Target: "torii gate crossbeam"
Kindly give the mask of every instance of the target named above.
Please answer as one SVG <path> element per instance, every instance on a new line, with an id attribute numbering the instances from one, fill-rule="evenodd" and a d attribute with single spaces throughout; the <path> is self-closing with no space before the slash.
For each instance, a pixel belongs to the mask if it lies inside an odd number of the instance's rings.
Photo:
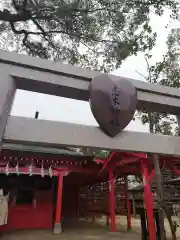
<path id="1" fill-rule="evenodd" d="M 0 137 L 0 141 L 4 140 L 6 142 L 43 145 L 46 146 L 58 146 L 62 145 L 73 146 L 95 147 L 104 149 L 120 151 L 131 151 L 159 153 L 160 154 L 180 155 L 180 138 L 178 137 L 156 135 L 147 133 L 129 132 L 125 131 L 114 138 L 105 135 L 98 127 L 86 126 L 82 125 L 57 122 L 16 117 L 9 117 L 10 110 L 14 99 L 16 89 L 21 89 L 60 96 L 88 101 L 88 84 L 93 77 L 99 74 L 98 72 L 73 67 L 70 65 L 64 65 L 50 61 L 26 56 L 15 53 L 0 51 Z M 180 92 L 178 89 L 166 87 L 156 84 L 151 84 L 139 81 L 129 79 L 137 89 L 138 104 L 137 108 L 169 113 L 174 114 L 179 114 L 180 110 Z M 111 76 L 115 80 L 120 77 L 115 76 Z"/>
<path id="2" fill-rule="evenodd" d="M 25 55 L 3 51 L 0 51 L 0 72 L 5 72 L 15 80 L 16 86 L 19 90 L 20 89 L 48 94 L 70 98 L 87 101 L 89 100 L 88 87 L 89 83 L 95 76 L 99 75 L 99 72 L 89 70 L 81 68 L 73 67 L 72 65 L 56 63 L 52 61 L 31 57 Z M 180 98 L 180 91 L 177 89 L 159 85 L 160 84 L 152 84 L 141 81 L 131 79 L 127 78 L 127 80 L 131 81 L 137 90 L 137 97 L 138 101 L 137 108 L 140 109 L 144 109 L 161 112 L 167 112 L 173 114 L 179 114 Z M 122 77 L 111 75 L 113 80 L 117 80 Z"/>

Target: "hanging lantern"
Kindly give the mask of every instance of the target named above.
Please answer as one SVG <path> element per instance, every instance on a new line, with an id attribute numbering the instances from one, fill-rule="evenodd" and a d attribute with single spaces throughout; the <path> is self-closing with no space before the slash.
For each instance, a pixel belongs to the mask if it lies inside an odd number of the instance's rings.
<path id="1" fill-rule="evenodd" d="M 9 164 L 7 164 L 5 168 L 5 171 L 6 175 L 9 175 Z"/>
<path id="2" fill-rule="evenodd" d="M 44 171 L 44 167 L 42 163 L 41 170 L 41 175 L 43 178 L 45 174 Z"/>
<path id="3" fill-rule="evenodd" d="M 19 165 L 18 162 L 15 168 L 16 172 L 17 175 L 19 175 Z"/>
<path id="4" fill-rule="evenodd" d="M 49 169 L 49 176 L 52 177 L 53 175 L 52 166 L 50 166 Z"/>
<path id="5" fill-rule="evenodd" d="M 30 165 L 28 171 L 29 169 L 29 176 L 32 176 L 33 173 L 32 164 Z"/>

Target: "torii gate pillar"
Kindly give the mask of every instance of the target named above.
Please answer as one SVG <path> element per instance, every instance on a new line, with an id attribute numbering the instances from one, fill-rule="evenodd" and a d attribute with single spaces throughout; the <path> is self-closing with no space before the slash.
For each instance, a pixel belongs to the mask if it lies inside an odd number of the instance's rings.
<path id="1" fill-rule="evenodd" d="M 110 197 L 109 195 L 110 199 L 109 203 L 110 211 L 110 216 L 111 226 L 111 230 L 112 232 L 116 232 L 116 221 L 115 217 L 116 219 L 115 212 L 115 206 L 114 201 L 115 203 L 114 194 L 114 178 L 112 169 L 109 169 L 109 191 Z"/>

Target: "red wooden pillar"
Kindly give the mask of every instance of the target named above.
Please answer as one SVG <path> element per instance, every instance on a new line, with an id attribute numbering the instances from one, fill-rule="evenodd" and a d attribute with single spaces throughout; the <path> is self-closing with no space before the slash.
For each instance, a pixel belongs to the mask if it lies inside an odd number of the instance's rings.
<path id="1" fill-rule="evenodd" d="M 150 183 L 148 169 L 147 163 L 147 159 L 143 159 L 142 161 L 141 159 L 141 166 L 143 179 L 144 187 L 144 201 L 145 207 L 147 214 L 148 229 L 149 235 L 149 240 L 156 240 L 156 233 L 154 220 L 153 207 L 153 197 L 152 195 Z"/>
<path id="2" fill-rule="evenodd" d="M 78 197 L 77 195 L 78 199 L 78 207 L 77 216 L 79 219 L 80 215 L 80 193 L 78 191 Z"/>
<path id="3" fill-rule="evenodd" d="M 58 182 L 57 197 L 56 207 L 55 220 L 54 233 L 56 234 L 60 234 L 62 229 L 61 228 L 61 221 L 62 205 L 62 197 L 63 181 L 63 175 L 65 174 L 61 173 L 60 173 L 58 177 Z"/>
<path id="4" fill-rule="evenodd" d="M 116 227 L 115 212 L 115 207 L 114 200 L 115 202 L 114 195 L 114 178 L 113 173 L 111 168 L 109 171 L 109 189 L 110 199 L 109 203 L 110 207 L 110 213 L 111 227 L 111 231 L 114 232 L 116 231 Z"/>
<path id="5" fill-rule="evenodd" d="M 88 198 L 87 193 L 86 191 L 85 198 L 85 218 L 87 221 L 88 217 Z"/>
<path id="6" fill-rule="evenodd" d="M 125 196 L 126 200 L 127 214 L 127 230 L 130 231 L 132 230 L 131 223 L 131 207 L 129 198 L 128 189 L 128 177 L 125 177 Z"/>
<path id="7" fill-rule="evenodd" d="M 109 197 L 107 193 L 106 200 L 106 212 L 107 210 L 106 217 L 106 226 L 109 226 L 110 225 L 109 216 L 109 202 L 110 202 L 108 197 Z"/>

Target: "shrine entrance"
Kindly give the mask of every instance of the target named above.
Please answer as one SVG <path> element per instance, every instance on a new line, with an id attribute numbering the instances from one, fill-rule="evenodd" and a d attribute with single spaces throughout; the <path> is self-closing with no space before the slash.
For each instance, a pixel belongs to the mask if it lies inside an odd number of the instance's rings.
<path id="1" fill-rule="evenodd" d="M 10 145 L 6 144 L 6 148 L 1 152 L 0 165 L 0 189 L 2 189 L 3 195 L 8 194 L 9 198 L 8 220 L 6 225 L 1 226 L 1 230 L 7 231 L 27 229 L 53 229 L 55 225 L 55 232 L 61 232 L 61 223 L 63 226 L 67 224 L 69 219 L 77 219 L 78 215 L 78 190 L 80 186 L 96 176 L 99 168 L 95 162 L 92 162 L 92 157 L 84 156 L 72 150 L 64 149 L 47 148 L 19 145 Z"/>
<path id="2" fill-rule="evenodd" d="M 2 174 L 0 176 L 0 188 L 2 192 L 2 195 L 5 199 L 6 195 L 8 199 L 8 209 L 7 224 L 1 226 L 1 231 L 7 231 L 27 229 L 47 229 L 52 227 L 53 218 L 52 217 L 53 209 L 52 196 L 53 198 L 52 191 L 52 179 L 48 177 L 34 176 L 11 174 L 8 175 Z"/>
<path id="3" fill-rule="evenodd" d="M 67 228 L 71 226 L 71 222 L 78 219 L 78 195 L 79 187 L 78 180 L 80 177 L 81 176 L 83 178 L 82 174 L 76 173 L 69 173 L 68 175 L 63 178 L 63 182 L 62 199 L 62 227 Z"/>

